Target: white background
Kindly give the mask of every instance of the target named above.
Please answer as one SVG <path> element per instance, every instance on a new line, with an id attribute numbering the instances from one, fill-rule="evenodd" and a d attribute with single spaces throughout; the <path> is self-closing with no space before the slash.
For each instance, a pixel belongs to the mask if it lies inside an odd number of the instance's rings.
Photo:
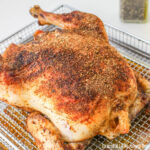
<path id="1" fill-rule="evenodd" d="M 120 21 L 119 14 L 119 0 L 0 0 L 0 19 L 1 17 L 0 26 L 0 41 L 25 26 L 35 20 L 30 16 L 29 11 L 30 7 L 31 7 L 36 4 L 40 5 L 43 9 L 48 11 L 52 10 L 58 6 L 62 4 L 67 4 L 82 11 L 89 12 L 95 14 L 100 17 L 103 21 L 110 24 L 123 30 L 139 37 L 145 40 L 150 41 L 150 10 L 149 13 L 149 19 L 148 23 L 142 24 L 135 24 L 123 23 Z"/>

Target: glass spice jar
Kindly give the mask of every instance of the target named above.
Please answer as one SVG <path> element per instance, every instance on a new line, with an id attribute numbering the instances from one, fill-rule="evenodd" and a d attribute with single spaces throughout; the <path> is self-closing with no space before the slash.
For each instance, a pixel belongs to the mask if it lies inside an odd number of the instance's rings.
<path id="1" fill-rule="evenodd" d="M 147 21 L 148 15 L 148 0 L 120 0 L 120 16 L 122 21 L 125 22 L 139 23 L 143 23 Z"/>

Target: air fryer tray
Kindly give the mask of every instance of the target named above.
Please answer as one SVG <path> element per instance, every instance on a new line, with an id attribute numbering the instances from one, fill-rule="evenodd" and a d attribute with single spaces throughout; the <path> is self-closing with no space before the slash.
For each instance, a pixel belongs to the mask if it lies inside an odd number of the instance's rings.
<path id="1" fill-rule="evenodd" d="M 0 101 L 0 150 L 3 149 L 15 150 L 19 149 L 20 150 L 24 149 L 28 150 L 29 149 L 36 150 L 37 148 L 34 140 L 30 134 L 26 130 L 26 123 L 25 121 L 28 113 L 20 109 L 15 108 Z M 150 113 L 147 112 L 145 107 L 137 116 L 132 122 L 131 128 L 129 133 L 125 135 L 121 135 L 113 140 L 109 140 L 102 136 L 98 136 L 94 137 L 91 143 L 87 148 L 87 150 L 101 150 L 105 149 L 116 150 L 122 150 L 124 149 L 129 150 L 133 149 L 134 150 L 139 150 L 143 149 L 148 150 L 150 149 Z M 150 81 L 150 43 L 134 36 L 124 32 L 110 25 L 106 24 L 105 26 L 110 42 L 128 61 L 131 67 L 135 70 L 141 74 Z M 14 43 L 18 44 L 27 42 L 33 39 L 33 34 L 37 29 L 48 30 L 54 30 L 56 27 L 52 25 L 50 26 L 39 26 L 37 22 L 34 22 L 29 25 L 1 42 L 0 43 L 0 53 L 4 52 L 4 51 L 9 44 Z M 70 12 L 74 9 L 66 5 L 62 5 L 52 12 L 59 13 L 66 13 Z"/>

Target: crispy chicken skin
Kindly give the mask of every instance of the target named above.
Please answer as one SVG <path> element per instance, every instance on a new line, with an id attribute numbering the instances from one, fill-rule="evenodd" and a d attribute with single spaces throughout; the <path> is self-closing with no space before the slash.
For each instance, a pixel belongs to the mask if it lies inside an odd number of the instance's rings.
<path id="1" fill-rule="evenodd" d="M 26 44 L 17 45 L 11 44 L 0 58 L 0 99 L 12 105 L 31 111 L 37 111 L 41 113 L 31 113 L 27 120 L 27 129 L 32 134 L 36 141 L 39 148 L 44 150 L 51 149 L 62 150 L 78 149 L 82 150 L 87 144 L 89 139 L 97 135 L 103 135 L 110 139 L 114 138 L 118 135 L 128 133 L 130 128 L 130 120 L 150 101 L 150 85 L 148 81 L 140 76 L 135 74 L 126 61 L 117 51 L 116 49 L 109 44 L 107 35 L 102 22 L 99 18 L 94 15 L 77 11 L 66 14 L 55 14 L 46 12 L 40 9 L 38 5 L 30 9 L 31 16 L 38 18 L 39 24 L 43 25 L 48 24 L 53 24 L 63 28 L 49 32 L 37 31 L 34 35 L 34 40 Z"/>

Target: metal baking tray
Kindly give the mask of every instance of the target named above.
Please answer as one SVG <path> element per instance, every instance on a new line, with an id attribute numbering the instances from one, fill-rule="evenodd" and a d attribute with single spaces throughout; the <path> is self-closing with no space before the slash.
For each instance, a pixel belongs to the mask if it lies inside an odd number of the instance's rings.
<path id="1" fill-rule="evenodd" d="M 26 118 L 28 113 L 20 109 L 15 108 L 0 101 L 0 149 L 4 149 L 14 150 L 12 149 L 26 150 L 30 149 L 35 150 L 37 149 L 35 142 L 31 135 L 26 131 Z M 128 61 L 131 67 L 142 75 L 150 81 L 150 42 L 145 41 L 134 36 L 128 33 L 122 31 L 110 25 L 105 24 L 105 26 L 110 42 Z M 85 149 L 90 150 L 101 150 L 105 149 L 116 150 L 122 150 L 124 149 L 129 150 L 133 149 L 133 150 L 137 149 L 142 150 L 140 149 L 150 150 L 150 113 L 147 112 L 145 107 L 137 116 L 132 122 L 131 128 L 129 133 L 118 137 L 113 140 L 109 140 L 102 136 L 98 136 L 94 137 L 90 145 Z M 52 25 L 48 26 L 39 26 L 37 22 L 33 22 L 16 33 L 12 35 L 6 39 L 0 42 L 0 53 L 3 53 L 9 44 L 14 43 L 18 44 L 27 42 L 33 39 L 33 34 L 37 29 L 48 30 L 54 30 L 56 27 Z M 66 5 L 61 5 L 56 9 L 52 12 L 59 13 L 67 13 L 76 9 Z"/>

